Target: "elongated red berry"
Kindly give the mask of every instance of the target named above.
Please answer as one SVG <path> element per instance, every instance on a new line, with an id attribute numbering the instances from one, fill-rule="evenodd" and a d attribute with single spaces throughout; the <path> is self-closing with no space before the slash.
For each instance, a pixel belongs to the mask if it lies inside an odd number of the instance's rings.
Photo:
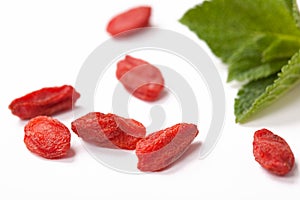
<path id="1" fill-rule="evenodd" d="M 187 149 L 197 135 L 198 131 L 197 126 L 193 124 L 180 123 L 166 129 L 155 132 L 142 139 L 137 143 L 136 148 L 136 154 L 138 158 L 138 163 L 137 167 L 142 171 L 156 171 L 163 170 L 178 159 Z"/>
<path id="2" fill-rule="evenodd" d="M 66 85 L 58 87 L 49 87 L 43 88 L 25 95 L 12 101 L 9 106 L 9 108 L 13 114 L 17 116 L 22 119 L 29 119 L 37 116 L 44 115 L 50 116 L 59 112 L 71 109 L 74 105 L 77 100 L 80 96 L 80 95 L 72 86 Z"/>
<path id="3" fill-rule="evenodd" d="M 24 129 L 25 134 L 24 138 L 24 142 L 26 146 L 31 152 L 48 159 L 52 159 L 61 158 L 65 156 L 70 149 L 70 145 L 71 135 L 69 129 L 63 124 L 57 120 L 50 117 L 44 116 L 39 116 L 30 120 L 27 124 Z"/>
<path id="4" fill-rule="evenodd" d="M 293 168 L 295 160 L 294 155 L 288 144 L 284 139 L 277 135 L 266 129 L 262 129 L 255 132 L 254 136 L 253 147 L 253 152 L 255 159 L 262 167 L 275 174 L 280 175 L 284 175 L 290 172 Z"/>
<path id="5" fill-rule="evenodd" d="M 136 97 L 142 100 L 149 101 L 154 101 L 158 99 L 160 95 L 164 88 L 164 79 L 161 72 L 158 68 L 143 60 L 135 58 L 131 56 L 127 55 L 124 60 L 119 61 L 117 64 L 116 77 L 120 81 L 127 91 Z"/>
<path id="6" fill-rule="evenodd" d="M 145 127 L 139 122 L 135 120 L 131 119 L 127 119 L 116 115 L 111 113 L 105 114 L 98 112 L 91 112 L 77 119 L 71 123 L 71 127 L 74 132 L 85 141 L 89 142 L 101 147 L 127 149 L 132 150 L 136 148 L 136 144 L 139 140 L 145 136 L 146 132 Z"/>
<path id="7" fill-rule="evenodd" d="M 123 32 L 130 30 L 144 27 L 148 26 L 149 22 L 149 19 L 151 15 L 151 7 L 147 6 L 140 6 L 131 9 L 119 14 L 111 19 L 108 24 L 107 27 L 107 32 L 111 34 L 112 35 L 116 35 Z"/>

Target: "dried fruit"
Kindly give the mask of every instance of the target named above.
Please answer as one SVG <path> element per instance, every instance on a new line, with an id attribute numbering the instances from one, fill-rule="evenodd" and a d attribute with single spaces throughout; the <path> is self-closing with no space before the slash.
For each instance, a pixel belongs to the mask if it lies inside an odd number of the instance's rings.
<path id="1" fill-rule="evenodd" d="M 159 69 L 145 61 L 127 55 L 124 60 L 118 61 L 117 66 L 116 77 L 131 94 L 140 99 L 147 101 L 153 101 L 159 98 L 160 93 L 164 88 L 164 80 L 162 75 Z"/>
<path id="2" fill-rule="evenodd" d="M 145 127 L 139 122 L 135 120 L 131 119 L 126 119 L 111 113 L 105 114 L 98 112 L 91 112 L 77 119 L 71 123 L 72 130 L 80 137 L 85 141 L 89 142 L 101 147 L 114 148 L 128 149 L 132 150 L 136 148 L 136 143 L 146 135 L 146 131 Z"/>
<path id="3" fill-rule="evenodd" d="M 69 129 L 63 124 L 57 120 L 50 117 L 44 116 L 39 116 L 30 120 L 27 124 L 24 129 L 25 134 L 24 138 L 24 142 L 27 148 L 32 152 L 36 154 L 45 158 L 52 159 L 61 158 L 65 156 L 70 148 L 70 144 L 71 136 Z"/>
<path id="4" fill-rule="evenodd" d="M 253 147 L 253 152 L 255 159 L 262 167 L 275 174 L 280 175 L 284 175 L 291 171 L 294 165 L 295 160 L 294 155 L 288 144 L 284 139 L 277 135 L 266 129 L 262 129 L 255 132 L 254 136 Z"/>
<path id="5" fill-rule="evenodd" d="M 116 16 L 111 19 L 107 26 L 107 32 L 111 34 L 111 35 L 115 35 L 129 30 L 140 28 L 148 26 L 149 22 L 149 19 L 151 15 L 151 7 L 147 6 L 139 6 L 141 7 L 136 7 L 122 13 Z"/>
<path id="6" fill-rule="evenodd" d="M 138 158 L 138 168 L 142 171 L 157 171 L 162 170 L 177 160 L 187 149 L 197 135 L 198 131 L 197 126 L 193 124 L 180 123 L 166 129 L 155 132 L 142 139 L 137 143 L 136 148 L 136 154 Z"/>
<path id="7" fill-rule="evenodd" d="M 71 109 L 77 100 L 81 96 L 72 86 L 64 85 L 60 87 L 51 87 L 43 88 L 39 90 L 32 92 L 14 100 L 10 103 L 9 108 L 13 114 L 23 119 L 29 119 L 41 115 L 45 115 L 50 116 L 59 112 Z"/>

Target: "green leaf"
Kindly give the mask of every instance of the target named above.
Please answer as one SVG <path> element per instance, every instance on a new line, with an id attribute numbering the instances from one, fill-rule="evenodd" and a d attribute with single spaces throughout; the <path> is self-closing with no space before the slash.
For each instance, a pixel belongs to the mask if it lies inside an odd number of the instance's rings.
<path id="1" fill-rule="evenodd" d="M 275 101 L 288 91 L 293 88 L 296 84 L 300 82 L 300 52 L 297 52 L 291 59 L 288 64 L 284 66 L 278 76 L 274 75 L 267 78 L 251 82 L 245 85 L 238 93 L 238 97 L 235 101 L 235 108 L 236 122 L 242 123 L 246 122 L 249 118 L 259 111 L 263 109 Z"/>
<path id="2" fill-rule="evenodd" d="M 285 63 L 286 65 L 286 62 L 284 61 L 276 61 L 268 63 L 259 65 L 249 69 L 245 70 L 238 68 L 234 70 L 231 70 L 228 77 L 228 81 L 230 81 L 234 78 L 231 77 L 235 77 L 235 80 L 240 80 L 238 81 L 247 80 L 259 80 L 259 79 L 267 77 L 280 71 L 280 70 Z M 249 64 L 253 63 L 249 61 L 248 63 L 241 63 L 244 64 Z"/>
<path id="3" fill-rule="evenodd" d="M 293 13 L 293 7 L 295 2 L 296 4 L 296 0 L 284 0 L 285 3 L 287 8 L 290 10 L 290 13 Z"/>
<path id="4" fill-rule="evenodd" d="M 288 9 L 289 9 L 293 16 L 297 26 L 300 27 L 300 16 L 299 9 L 297 4 L 297 0 L 285 0 L 286 5 Z"/>
<path id="5" fill-rule="evenodd" d="M 273 59 L 274 61 L 270 60 L 269 62 L 263 62 L 263 56 L 262 52 L 266 49 L 270 48 L 273 45 L 274 37 L 268 36 L 260 36 L 253 39 L 239 49 L 230 57 L 228 61 L 229 65 L 228 81 L 236 80 L 241 81 L 247 80 L 251 81 L 266 77 L 275 73 L 279 72 L 282 66 L 286 64 L 289 59 L 293 54 L 286 57 L 282 57 L 279 59 Z"/>
<path id="6" fill-rule="evenodd" d="M 236 122 L 240 122 L 244 120 L 247 114 L 257 98 L 259 98 L 265 91 L 268 86 L 272 84 L 277 77 L 277 75 L 273 75 L 266 78 L 260 79 L 256 81 L 253 81 L 245 85 L 239 90 L 238 94 L 238 98 L 235 99 L 235 103 L 234 107 L 236 119 Z"/>
<path id="7" fill-rule="evenodd" d="M 276 100 L 296 84 L 300 79 L 300 57 L 299 53 L 300 45 L 300 15 L 296 0 L 213 0 L 209 1 L 205 1 L 186 12 L 180 21 L 207 43 L 216 56 L 220 57 L 223 61 L 229 65 L 228 81 L 236 80 L 249 82 L 241 88 L 235 101 L 235 109 L 236 121 L 242 123 L 247 121 L 252 116 Z"/>
<path id="8" fill-rule="evenodd" d="M 299 9 L 297 4 L 297 0 L 286 0 L 288 1 L 292 1 L 292 8 L 293 16 L 295 20 L 298 27 L 299 29 L 300 27 L 300 16 Z"/>
<path id="9" fill-rule="evenodd" d="M 298 51 L 300 46 L 300 41 L 296 40 L 295 40 L 292 38 L 287 38 L 283 39 L 278 39 L 274 40 L 270 46 L 263 51 L 262 58 L 262 62 L 269 62 L 274 60 L 278 60 L 280 59 L 285 60 L 291 57 L 294 53 Z"/>
<path id="10" fill-rule="evenodd" d="M 290 58 L 300 47 L 300 31 L 295 22 L 296 15 L 294 11 L 295 7 L 292 0 L 214 0 L 210 1 L 205 1 L 201 4 L 187 11 L 179 21 L 186 25 L 208 44 L 212 51 L 225 62 L 229 64 L 229 75 L 228 80 L 249 81 L 265 77 L 279 70 L 278 61 L 282 63 Z M 281 50 L 286 52 L 279 56 L 278 53 L 281 46 L 285 48 Z M 251 68 L 261 68 L 255 70 Z M 253 72 L 258 72 L 255 74 L 250 74 Z M 240 58 L 236 59 L 241 54 Z"/>

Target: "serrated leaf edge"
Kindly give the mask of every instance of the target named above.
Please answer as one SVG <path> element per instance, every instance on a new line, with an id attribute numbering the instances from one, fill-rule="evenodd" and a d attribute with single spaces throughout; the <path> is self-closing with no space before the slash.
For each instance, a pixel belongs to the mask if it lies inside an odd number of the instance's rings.
<path id="1" fill-rule="evenodd" d="M 277 83 L 287 78 L 292 78 L 288 76 L 283 79 L 281 78 L 285 76 L 286 71 L 291 70 L 292 70 L 291 67 L 296 67 L 300 69 L 300 62 L 296 63 L 295 60 L 299 60 L 300 61 L 300 51 L 296 52 L 289 61 L 287 65 L 283 66 L 281 71 L 278 75 L 278 78 L 270 85 L 266 88 L 265 92 L 258 97 L 254 102 L 251 107 L 242 114 L 241 117 L 237 116 L 236 117 L 236 122 L 239 123 L 245 123 L 250 116 L 251 116 L 259 110 L 263 104 L 265 108 L 266 107 L 271 104 L 278 99 L 284 94 L 290 90 L 296 85 L 300 82 L 300 74 L 295 76 L 296 75 L 292 75 L 292 77 L 296 79 L 293 83 L 293 84 L 286 86 L 282 86 L 284 85 L 280 84 L 281 92 L 278 94 L 274 95 L 274 93 L 273 89 L 277 87 Z M 260 102 L 267 102 L 262 104 Z"/>

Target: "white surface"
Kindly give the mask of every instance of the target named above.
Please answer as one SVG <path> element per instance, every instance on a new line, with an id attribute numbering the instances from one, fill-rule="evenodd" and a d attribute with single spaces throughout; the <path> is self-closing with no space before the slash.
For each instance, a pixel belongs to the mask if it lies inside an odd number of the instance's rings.
<path id="1" fill-rule="evenodd" d="M 217 199 L 223 198 L 240 199 L 258 199 L 262 196 L 269 199 L 297 199 L 300 193 L 299 168 L 297 167 L 300 155 L 300 127 L 299 118 L 300 96 L 300 87 L 296 88 L 284 98 L 264 112 L 261 118 L 241 126 L 234 123 L 233 106 L 233 101 L 236 94 L 236 85 L 225 83 L 227 71 L 225 66 L 208 51 L 215 61 L 224 83 L 227 105 L 226 120 L 222 136 L 213 152 L 203 160 L 198 160 L 197 152 L 201 145 L 193 145 L 185 156 L 171 168 L 163 172 L 138 175 L 125 174 L 114 171 L 102 165 L 92 158 L 88 152 L 84 149 L 76 135 L 72 133 L 72 148 L 74 155 L 61 160 L 46 160 L 31 154 L 26 148 L 23 142 L 23 128 L 26 123 L 11 114 L 8 108 L 9 103 L 15 98 L 42 87 L 66 84 L 74 84 L 78 71 L 86 58 L 98 45 L 110 37 L 105 31 L 106 24 L 113 15 L 127 8 L 145 3 L 153 6 L 153 14 L 150 22 L 155 26 L 177 31 L 192 39 L 199 44 L 205 46 L 195 35 L 177 21 L 185 11 L 198 3 L 198 0 L 180 1 L 173 3 L 155 0 L 148 3 L 144 1 L 110 1 L 106 3 L 102 1 L 50 1 L 46 2 L 29 0 L 25 1 L 0 1 L 0 59 L 1 101 L 0 116 L 1 126 L 0 155 L 1 159 L 0 172 L 0 199 L 115 199 L 119 198 L 128 199 L 160 199 L 164 198 Z M 276 177 L 263 170 L 254 160 L 252 153 L 252 140 L 254 131 L 263 127 L 267 128 L 284 137 L 291 147 L 296 157 L 296 167 L 291 175 L 286 177 Z M 70 127 L 70 123 L 73 119 L 72 112 L 67 112 L 56 117 Z M 200 136 L 202 130 L 200 125 Z"/>

